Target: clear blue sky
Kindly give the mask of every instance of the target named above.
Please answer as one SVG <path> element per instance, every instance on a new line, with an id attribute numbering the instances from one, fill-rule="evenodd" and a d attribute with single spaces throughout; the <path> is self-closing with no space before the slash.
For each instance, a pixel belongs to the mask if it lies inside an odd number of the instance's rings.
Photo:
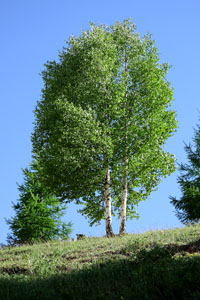
<path id="1" fill-rule="evenodd" d="M 31 161 L 31 145 L 30 136 L 33 130 L 34 117 L 33 112 L 36 102 L 40 98 L 43 82 L 39 74 L 47 60 L 57 60 L 59 51 L 64 45 L 64 40 L 69 38 L 72 34 L 76 35 L 80 34 L 80 29 L 85 30 L 89 28 L 89 21 L 111 25 L 118 20 L 122 21 L 130 16 L 136 22 L 138 31 L 143 35 L 147 30 L 152 33 L 160 52 L 162 62 L 166 61 L 173 65 L 168 78 L 175 90 L 175 100 L 172 108 L 176 110 L 179 124 L 178 132 L 167 141 L 166 149 L 176 155 L 178 162 L 186 162 L 183 140 L 187 143 L 193 140 L 193 129 L 198 122 L 200 103 L 199 87 L 200 83 L 200 39 L 199 35 L 200 23 L 200 0 L 170 0 L 166 1 L 154 0 L 83 0 L 76 0 L 72 1 L 66 0 L 9 0 L 0 2 L 0 26 L 1 30 L 0 69 L 1 102 L 0 109 L 0 138 L 1 142 L 0 153 L 1 161 L 0 184 L 1 188 L 0 211 L 0 242 L 5 244 L 8 228 L 4 219 L 13 216 L 12 202 L 18 199 L 17 181 L 20 185 L 23 181 L 21 168 L 27 167 Z M 182 226 L 173 213 L 174 209 L 169 201 L 169 195 L 180 196 L 180 192 L 176 182 L 178 173 L 176 172 L 161 183 L 157 191 L 153 192 L 149 200 L 140 204 L 138 208 L 140 215 L 140 220 L 128 221 L 128 232 L 141 232 L 152 229 L 160 229 Z M 89 227 L 86 219 L 77 213 L 75 205 L 69 204 L 65 219 L 74 222 L 73 236 L 77 233 L 84 233 L 90 236 L 96 236 L 105 234 L 104 223 L 97 227 Z M 119 225 L 119 220 L 114 220 L 114 230 L 118 233 Z"/>

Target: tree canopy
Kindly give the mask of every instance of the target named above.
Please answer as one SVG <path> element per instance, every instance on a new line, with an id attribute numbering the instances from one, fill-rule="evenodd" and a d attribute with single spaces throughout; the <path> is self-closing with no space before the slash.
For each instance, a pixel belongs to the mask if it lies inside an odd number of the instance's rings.
<path id="1" fill-rule="evenodd" d="M 134 217 L 136 213 L 136 206 L 141 200 L 145 200 L 156 187 L 163 177 L 171 174 L 175 169 L 175 157 L 164 150 L 165 141 L 176 131 L 177 123 L 174 111 L 169 109 L 173 99 L 173 90 L 166 77 L 169 67 L 167 63 L 161 64 L 157 48 L 149 33 L 142 37 L 136 31 L 136 27 L 131 20 L 126 20 L 122 23 L 118 22 L 112 26 L 91 24 L 91 28 L 77 37 L 72 36 L 63 50 L 59 55 L 59 61 L 46 62 L 46 68 L 43 72 L 44 88 L 42 92 L 42 98 L 38 103 L 35 111 L 36 121 L 32 140 L 34 152 L 39 155 L 43 171 L 43 177 L 46 185 L 52 187 L 58 196 L 69 201 L 75 200 L 85 205 L 81 212 L 87 216 L 92 224 L 106 219 L 107 236 L 112 234 L 111 214 L 121 214 L 122 223 L 120 229 L 121 233 L 125 232 L 125 224 L 127 216 Z"/>

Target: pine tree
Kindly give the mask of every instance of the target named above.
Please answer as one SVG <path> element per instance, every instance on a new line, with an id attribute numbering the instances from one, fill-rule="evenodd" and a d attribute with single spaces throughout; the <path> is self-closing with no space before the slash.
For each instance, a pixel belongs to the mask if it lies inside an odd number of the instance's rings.
<path id="1" fill-rule="evenodd" d="M 44 241 L 61 238 L 62 239 L 68 239 L 72 227 L 71 223 L 66 224 L 60 220 L 64 213 L 66 206 L 60 203 L 59 200 L 42 186 L 40 178 L 40 167 L 37 161 L 34 161 L 29 168 L 23 169 L 24 181 L 23 185 L 18 185 L 18 189 L 20 193 L 19 199 L 15 205 L 13 202 L 13 207 L 16 215 L 10 219 L 6 220 L 12 233 L 8 235 L 7 240 L 9 244 L 15 244 L 32 243 L 36 241 Z"/>
<path id="2" fill-rule="evenodd" d="M 185 150 L 187 154 L 188 163 L 184 164 L 180 164 L 179 167 L 180 174 L 177 181 L 180 187 L 182 194 L 179 200 L 174 197 L 170 196 L 171 202 L 174 206 L 176 210 L 176 214 L 180 221 L 185 224 L 190 223 L 195 223 L 199 222 L 200 218 L 200 124 L 195 131 L 194 139 L 193 140 L 194 144 L 185 144 Z"/>

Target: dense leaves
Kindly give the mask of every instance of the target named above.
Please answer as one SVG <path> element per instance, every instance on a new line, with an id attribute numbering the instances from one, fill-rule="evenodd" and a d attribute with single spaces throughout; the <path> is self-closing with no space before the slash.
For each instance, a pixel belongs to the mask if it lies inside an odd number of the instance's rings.
<path id="1" fill-rule="evenodd" d="M 39 101 L 35 111 L 36 120 L 34 133 L 32 138 L 34 151 L 39 155 L 43 169 L 43 177 L 46 185 L 53 188 L 57 196 L 68 201 L 74 200 L 85 205 L 81 213 L 89 217 L 91 225 L 102 220 L 105 216 L 105 182 L 106 170 L 110 170 L 111 176 L 110 192 L 112 196 L 112 213 L 120 213 L 124 179 L 127 179 L 127 215 L 133 218 L 136 214 L 135 207 L 141 200 L 145 200 L 156 187 L 161 180 L 175 170 L 175 157 L 163 149 L 166 139 L 172 135 L 177 126 L 175 112 L 169 109 L 173 98 L 173 90 L 166 78 L 169 67 L 167 63 L 161 64 L 157 48 L 149 33 L 141 38 L 131 20 L 126 20 L 122 23 L 118 22 L 112 26 L 91 24 L 91 28 L 77 37 L 72 36 L 59 56 L 59 61 L 47 62 L 46 68 L 43 72 L 44 87 L 41 100 Z"/>
<path id="2" fill-rule="evenodd" d="M 105 132 L 100 126 L 92 110 L 83 110 L 80 106 L 76 107 L 73 103 L 68 102 L 64 96 L 54 101 L 52 110 L 48 109 L 48 116 L 44 119 L 40 118 L 40 127 L 35 132 L 35 138 L 37 142 L 36 150 L 39 155 L 38 159 L 43 167 L 40 172 L 43 182 L 62 198 L 70 200 L 82 197 L 86 194 L 89 195 L 98 188 L 99 183 L 101 186 L 101 173 L 102 157 L 99 153 L 104 153 L 107 145 L 109 145 L 109 140 L 105 138 Z M 96 188 L 94 191 L 94 184 Z"/>

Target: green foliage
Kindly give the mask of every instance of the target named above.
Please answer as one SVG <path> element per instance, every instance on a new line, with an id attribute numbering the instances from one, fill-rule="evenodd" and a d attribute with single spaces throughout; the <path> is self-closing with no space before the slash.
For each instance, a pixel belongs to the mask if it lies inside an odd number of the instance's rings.
<path id="1" fill-rule="evenodd" d="M 105 139 L 105 130 L 100 125 L 93 111 L 89 108 L 86 110 L 69 102 L 65 96 L 55 99 L 51 107 L 50 103 L 44 106 L 45 112 L 37 111 L 41 117 L 36 126 L 34 134 L 34 140 L 35 150 L 37 154 L 37 158 L 43 167 L 41 171 L 41 179 L 45 185 L 55 192 L 60 198 L 69 200 L 78 199 L 86 195 L 91 195 L 103 184 L 101 180 L 102 176 L 102 172 L 101 168 L 102 162 L 102 157 L 100 154 L 105 152 L 106 145 L 109 148 L 109 139 Z"/>
<path id="2" fill-rule="evenodd" d="M 16 244 L 31 243 L 42 240 L 44 241 L 61 238 L 62 239 L 68 239 L 71 232 L 71 223 L 67 224 L 59 219 L 64 215 L 65 205 L 61 205 L 58 199 L 47 191 L 42 185 L 40 179 L 40 172 L 41 168 L 36 160 L 31 164 L 30 169 L 27 168 L 23 170 L 24 178 L 24 183 L 18 186 L 20 197 L 17 203 L 13 205 L 16 215 L 10 219 L 6 220 L 12 233 L 8 235 L 8 240 L 9 244 Z"/>
<path id="3" fill-rule="evenodd" d="M 180 187 L 182 195 L 179 200 L 174 197 L 170 197 L 171 203 L 175 206 L 176 212 L 177 217 L 184 223 L 195 223 L 199 222 L 200 218 L 200 127 L 199 124 L 195 131 L 195 135 L 193 140 L 195 145 L 188 144 L 190 145 L 185 145 L 185 150 L 187 154 L 188 162 L 187 164 L 180 164 L 179 166 L 180 176 L 178 176 L 178 183 Z"/>
<path id="4" fill-rule="evenodd" d="M 91 24 L 91 28 L 77 37 L 72 36 L 63 50 L 59 55 L 59 62 L 47 62 L 46 68 L 42 73 L 44 84 L 42 99 L 38 102 L 35 112 L 36 119 L 34 132 L 32 138 L 34 152 L 38 154 L 43 168 L 43 179 L 46 186 L 52 187 L 57 196 L 68 201 L 74 200 L 85 205 L 81 212 L 89 218 L 91 225 L 100 221 L 105 217 L 104 190 L 106 169 L 109 167 L 111 171 L 111 188 L 113 213 L 119 214 L 121 203 L 124 177 L 128 178 L 128 190 L 127 213 L 132 219 L 136 214 L 136 206 L 141 200 L 145 200 L 158 185 L 161 180 L 176 170 L 174 156 L 164 150 L 164 145 L 168 137 L 172 136 L 177 126 L 175 112 L 169 109 L 173 99 L 173 90 L 166 77 L 169 67 L 167 63 L 161 64 L 157 48 L 149 33 L 141 38 L 131 20 L 126 20 L 122 23 L 118 22 L 112 26 Z"/>

